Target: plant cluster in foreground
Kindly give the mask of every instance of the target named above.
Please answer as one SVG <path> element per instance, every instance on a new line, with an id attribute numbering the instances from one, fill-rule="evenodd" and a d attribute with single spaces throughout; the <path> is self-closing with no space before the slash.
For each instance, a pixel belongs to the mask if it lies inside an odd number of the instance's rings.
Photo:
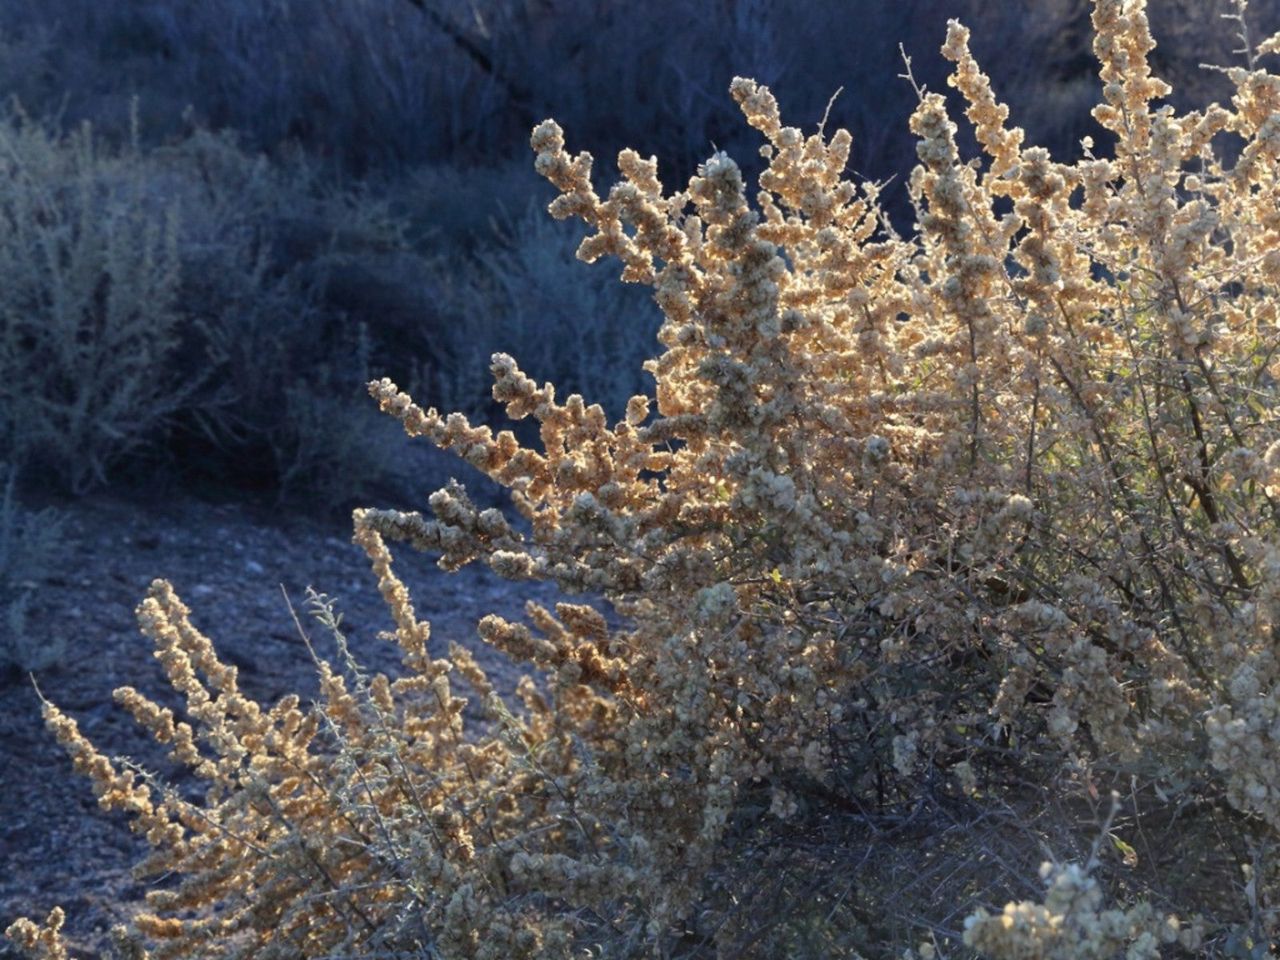
<path id="1" fill-rule="evenodd" d="M 1182 116 L 1155 104 L 1170 88 L 1149 72 L 1150 37 L 1142 0 L 1094 0 L 1103 100 L 1093 113 L 1115 146 L 1067 164 L 1023 143 L 953 21 L 943 48 L 983 157 L 965 161 L 943 96 L 922 90 L 911 122 L 920 162 L 909 178 L 919 235 L 903 240 L 880 217 L 876 187 L 843 180 L 852 138 L 784 127 L 772 94 L 748 79 L 730 87 L 768 161 L 752 204 L 739 165 L 717 153 L 680 192 L 665 194 L 654 161 L 623 151 L 620 183 L 599 197 L 587 154 L 570 154 L 554 122 L 533 130 L 537 169 L 560 191 L 550 213 L 589 225 L 580 258 L 617 257 L 625 281 L 649 285 L 663 314 L 655 409 L 639 395 L 612 426 L 600 407 L 527 378 L 508 355 L 493 357 L 494 395 L 513 419 L 536 419 L 540 446 L 419 406 L 386 379 L 369 390 L 408 431 L 458 455 L 510 490 L 528 533 L 452 484 L 430 496 L 431 515 L 360 509 L 354 525 L 393 616 L 405 670 L 398 680 L 320 662 L 321 702 L 307 711 L 292 696 L 267 709 L 245 698 L 170 586 L 158 580 L 138 613 L 189 721 L 126 687 L 117 700 L 208 787 L 203 804 L 100 755 L 52 703 L 46 721 L 109 808 L 129 811 L 155 848 L 142 872 L 177 876 L 117 938 L 123 956 L 154 958 L 396 956 L 475 958 L 783 953 L 805 936 L 831 955 L 918 956 L 1073 957 L 1257 954 L 1279 931 L 1280 872 L 1270 856 L 1280 825 L 1280 580 L 1277 284 L 1280 280 L 1280 80 L 1256 62 L 1280 49 L 1280 35 L 1248 49 L 1248 65 L 1229 69 L 1233 100 Z M 1027 876 L 989 877 L 1020 865 L 963 843 L 941 850 L 954 866 L 928 897 L 904 904 L 877 874 L 877 857 L 847 856 L 845 893 L 826 914 L 757 930 L 736 908 L 760 830 L 789 843 L 837 823 L 928 855 L 939 824 L 1000 816 L 1017 825 L 1028 855 L 1095 844 L 1086 866 L 1050 865 L 1043 902 L 1015 902 L 993 917 L 974 904 L 987 891 L 1026 891 Z M 587 604 L 529 605 L 526 623 L 484 617 L 479 635 L 536 671 L 506 700 L 463 648 L 437 660 L 392 563 L 388 540 L 438 554 L 445 570 L 480 561 L 510 580 L 540 580 L 607 599 L 624 627 Z M 22 919 L 9 933 L 33 958 L 61 957 L 57 912 L 41 927 Z M 1099 786 L 1124 794 L 1123 817 L 1098 815 Z M 482 722 L 464 721 L 464 693 L 486 707 Z M 320 618 L 337 631 L 331 606 L 317 598 Z"/>

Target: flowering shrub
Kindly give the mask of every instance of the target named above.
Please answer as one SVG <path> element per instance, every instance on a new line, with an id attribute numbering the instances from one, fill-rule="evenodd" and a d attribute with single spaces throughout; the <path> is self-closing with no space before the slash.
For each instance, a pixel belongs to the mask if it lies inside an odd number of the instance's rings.
<path id="1" fill-rule="evenodd" d="M 943 47 L 984 159 L 963 161 L 943 96 L 922 90 L 912 121 L 920 162 L 909 180 L 919 236 L 903 240 L 879 217 L 876 187 L 843 180 L 852 138 L 784 127 L 770 91 L 744 78 L 730 87 L 768 161 L 752 206 L 739 165 L 717 153 L 679 193 L 664 195 L 654 161 L 623 151 L 620 182 L 603 198 L 591 187 L 591 156 L 567 153 L 561 129 L 548 120 L 532 132 L 537 168 L 559 191 L 550 213 L 588 224 L 579 258 L 617 257 L 625 281 L 649 285 L 663 314 L 655 407 L 638 395 L 612 427 L 601 408 L 528 379 L 509 355 L 493 356 L 494 396 L 512 418 L 538 421 L 541 448 L 417 405 L 387 379 L 369 385 L 384 412 L 509 488 L 528 534 L 454 484 L 430 496 L 431 515 L 360 509 L 354 524 L 393 616 L 406 674 L 395 680 L 320 663 L 323 703 L 307 712 L 290 696 L 268 710 L 246 699 L 167 583 L 156 582 L 138 616 L 194 725 L 126 687 L 117 699 L 209 787 L 204 805 L 102 758 L 53 704 L 45 717 L 108 809 L 129 810 L 156 850 L 144 869 L 182 876 L 117 936 L 125 955 L 161 958 L 386 955 L 461 957 L 748 953 L 729 905 L 735 841 L 757 823 L 805 823 L 821 808 L 882 831 L 930 808 L 1014 810 L 1040 842 L 1095 836 L 1094 867 L 1135 904 L 1103 912 L 1098 878 L 1074 866 L 1049 867 L 1047 900 L 973 914 L 963 934 L 945 917 L 976 909 L 974 884 L 947 889 L 958 901 L 915 923 L 930 953 L 973 948 L 995 957 L 1157 956 L 1160 949 L 1224 950 L 1247 924 L 1255 945 L 1276 934 L 1276 872 L 1264 859 L 1280 825 L 1280 665 L 1272 633 L 1280 608 L 1280 432 L 1276 425 L 1280 80 L 1255 62 L 1280 48 L 1280 35 L 1249 49 L 1247 66 L 1228 69 L 1234 100 L 1180 117 L 1152 103 L 1170 91 L 1147 67 L 1152 42 L 1141 0 L 1095 0 L 1093 18 L 1104 96 L 1094 115 L 1115 145 L 1068 165 L 1023 144 L 953 21 Z M 529 605 L 526 624 L 484 617 L 479 635 L 537 671 L 507 703 L 463 648 L 434 660 L 386 542 L 437 553 L 446 571 L 480 560 L 510 580 L 544 580 L 608 599 L 623 626 L 588 604 Z M 1178 883 L 1183 868 L 1143 832 L 1175 824 L 1192 863 L 1226 832 L 1229 869 L 1252 857 L 1250 887 L 1233 899 L 1222 874 L 1211 890 Z M 58 912 L 42 927 L 20 920 L 9 933 L 32 957 L 59 957 Z M 1100 824 L 1088 812 L 1099 783 L 1123 788 L 1133 816 Z M 866 919 L 896 906 L 868 883 L 849 907 Z M 840 949 L 898 956 L 864 923 L 865 940 Z M 483 721 L 464 721 L 461 686 L 486 707 Z M 1229 135 L 1243 146 L 1225 167 L 1214 144 Z M 337 632 L 331 604 L 315 597 L 318 615 Z"/>

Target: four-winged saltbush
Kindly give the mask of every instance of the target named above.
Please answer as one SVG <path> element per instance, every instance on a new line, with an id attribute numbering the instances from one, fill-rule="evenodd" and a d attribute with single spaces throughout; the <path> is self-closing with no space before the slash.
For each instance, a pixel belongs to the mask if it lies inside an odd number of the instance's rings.
<path id="1" fill-rule="evenodd" d="M 920 956 L 978 951 L 994 957 L 1155 957 L 1163 952 L 1253 950 L 1278 931 L 1279 874 L 1264 854 L 1280 829 L 1280 580 L 1277 284 L 1280 280 L 1280 80 L 1256 62 L 1280 49 L 1280 35 L 1249 49 L 1230 104 L 1180 116 L 1154 103 L 1169 90 L 1147 67 L 1152 42 L 1141 0 L 1094 0 L 1103 100 L 1093 113 L 1113 143 L 1070 164 L 1023 144 L 953 21 L 943 49 L 984 157 L 965 161 L 943 96 L 922 90 L 912 119 L 920 161 L 909 181 L 919 232 L 903 240 L 880 217 L 876 188 L 844 179 L 852 138 L 784 127 L 770 91 L 742 78 L 730 87 L 768 161 L 752 199 L 738 164 L 717 153 L 680 192 L 665 194 L 654 161 L 623 151 L 620 183 L 601 198 L 592 187 L 590 155 L 567 153 L 561 129 L 548 120 L 532 132 L 537 168 L 560 192 L 550 212 L 588 224 L 580 258 L 618 257 L 625 281 L 649 285 L 663 314 L 655 407 L 638 395 L 612 426 L 601 408 L 528 379 L 510 356 L 494 355 L 494 399 L 540 427 L 539 447 L 415 404 L 389 380 L 370 384 L 383 410 L 508 488 L 529 532 L 452 485 L 430 496 L 431 514 L 357 510 L 354 527 L 393 615 L 406 671 L 398 680 L 320 665 L 323 701 L 308 712 L 291 696 L 267 710 L 247 699 L 169 586 L 157 581 L 138 613 L 170 681 L 187 699 L 190 724 L 129 688 L 117 699 L 209 787 L 202 805 L 103 758 L 52 704 L 46 720 L 110 809 L 129 810 L 156 849 L 145 869 L 179 875 L 117 939 L 122 955 L 141 957 L 534 957 L 747 952 L 724 893 L 737 838 L 752 822 L 796 822 L 824 805 L 888 831 L 894 807 L 959 798 L 977 809 L 1014 810 L 1029 824 L 1065 816 L 1077 835 L 1112 840 L 1125 909 L 1102 910 L 1101 845 L 1086 866 L 1048 865 L 1046 899 L 972 913 L 974 886 L 947 888 L 970 918 L 962 929 L 919 906 Z M 438 554 L 445 570 L 480 561 L 511 580 L 542 580 L 608 600 L 622 626 L 589 604 L 529 605 L 527 624 L 484 617 L 480 636 L 536 670 L 508 703 L 462 647 L 437 660 L 392 565 L 387 540 Z M 1152 831 L 1178 828 L 1186 852 L 1140 873 L 1136 847 L 1086 814 L 1099 786 L 1121 786 Z M 1238 902 L 1180 881 L 1209 839 L 1227 831 L 1253 851 L 1252 884 Z M 9 934 L 34 957 L 61 957 L 58 912 L 42 927 L 20 920 Z M 883 901 L 865 884 L 850 899 L 862 915 L 917 908 Z M 461 686 L 485 704 L 485 720 L 464 722 Z M 902 953 L 871 935 L 844 955 Z"/>

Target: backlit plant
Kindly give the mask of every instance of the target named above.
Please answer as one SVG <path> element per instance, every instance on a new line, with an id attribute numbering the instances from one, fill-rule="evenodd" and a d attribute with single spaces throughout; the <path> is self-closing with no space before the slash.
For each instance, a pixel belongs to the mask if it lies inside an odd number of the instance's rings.
<path id="1" fill-rule="evenodd" d="M 703 948 L 738 955 L 724 894 L 739 837 L 755 822 L 800 822 L 822 805 L 878 818 L 931 797 L 1016 809 L 1029 821 L 1060 808 L 1031 783 L 1089 798 L 1115 785 L 1166 829 L 1186 808 L 1201 810 L 1184 841 L 1229 831 L 1255 852 L 1250 889 L 1239 901 L 1146 872 L 1114 884 L 1134 905 L 1102 911 L 1100 884 L 1078 865 L 1048 865 L 1044 903 L 1014 903 L 995 917 L 967 902 L 965 931 L 920 919 L 921 955 L 972 949 L 997 957 L 1153 957 L 1170 950 L 1229 951 L 1247 926 L 1255 946 L 1276 933 L 1277 872 L 1260 858 L 1280 827 L 1280 585 L 1277 283 L 1280 279 L 1280 80 L 1256 62 L 1280 49 L 1280 35 L 1247 49 L 1247 65 L 1226 70 L 1234 98 L 1182 116 L 1154 103 L 1170 91 L 1148 68 L 1152 42 L 1141 0 L 1095 0 L 1093 18 L 1104 98 L 1093 114 L 1114 143 L 1066 164 L 1023 144 L 953 21 L 943 49 L 983 156 L 965 161 L 943 95 L 922 90 L 912 121 L 920 161 L 908 183 L 919 217 L 914 238 L 900 238 L 879 214 L 877 186 L 844 179 L 852 138 L 784 127 L 770 91 L 745 78 L 730 87 L 768 162 L 752 198 L 739 165 L 716 153 L 681 192 L 665 194 L 654 161 L 623 151 L 620 182 L 601 198 L 592 187 L 590 155 L 569 153 L 553 121 L 532 131 L 537 170 L 560 191 L 550 213 L 588 224 L 580 259 L 618 258 L 624 281 L 649 285 L 663 314 L 654 403 L 638 395 L 611 426 L 600 407 L 531 381 L 508 355 L 493 356 L 494 399 L 541 428 L 538 447 L 417 405 L 387 379 L 369 390 L 407 430 L 457 454 L 509 489 L 529 533 L 452 485 L 430 496 L 431 515 L 360 509 L 354 527 L 393 615 L 406 671 L 396 680 L 321 663 L 322 701 L 308 712 L 291 696 L 268 710 L 246 699 L 169 586 L 158 580 L 138 613 L 170 681 L 186 697 L 192 726 L 128 688 L 117 699 L 209 787 L 200 805 L 100 756 L 53 704 L 45 716 L 107 808 L 129 810 L 156 849 L 145 868 L 182 876 L 116 937 L 124 956 L 209 957 L 692 955 Z M 480 637 L 536 670 L 507 702 L 462 647 L 437 660 L 391 563 L 388 540 L 437 554 L 445 570 L 480 561 L 510 580 L 544 580 L 610 604 L 529 605 L 527 623 L 484 617 Z M 56 911 L 42 927 L 20 920 L 8 933 L 34 957 L 62 957 Z M 1134 845 L 1082 816 L 1074 832 L 1113 838 L 1113 873 L 1138 869 Z M 869 886 L 853 898 L 864 915 L 895 909 Z M 840 949 L 901 957 L 903 946 L 867 941 Z M 486 707 L 483 720 L 464 722 L 462 688 Z M 338 631 L 330 602 L 316 597 L 320 618 Z"/>

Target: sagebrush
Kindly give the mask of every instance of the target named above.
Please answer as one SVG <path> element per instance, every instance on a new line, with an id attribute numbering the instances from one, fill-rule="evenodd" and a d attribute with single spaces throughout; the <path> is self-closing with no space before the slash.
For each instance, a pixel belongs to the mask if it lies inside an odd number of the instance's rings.
<path id="1" fill-rule="evenodd" d="M 65 137 L 15 110 L 0 118 L 0 320 L 0 442 L 18 464 L 30 459 L 75 493 L 103 480 L 113 464 L 154 437 L 156 429 L 176 410 L 186 392 L 170 368 L 184 317 L 178 301 L 179 277 L 176 210 L 154 194 L 130 168 L 137 161 L 137 148 L 105 153 L 87 125 Z"/>
<path id="2" fill-rule="evenodd" d="M 273 487 L 281 497 L 305 494 L 310 505 L 325 508 L 404 471 L 381 459 L 397 446 L 394 425 L 358 406 L 374 342 L 383 354 L 395 351 L 383 329 L 372 332 L 340 301 L 369 279 L 358 274 L 390 249 L 409 257 L 401 221 L 365 192 L 334 188 L 302 164 L 272 163 L 246 152 L 232 136 L 195 129 L 165 147 L 144 147 L 137 130 L 127 144 L 112 144 L 87 124 L 65 135 L 53 119 L 35 120 L 14 104 L 0 112 L 0 449 L 26 480 L 77 495 L 158 464 Z M 335 365 L 328 359 L 339 353 L 358 362 Z M 379 321 L 392 311 L 377 303 Z"/>
<path id="3" fill-rule="evenodd" d="M 952 21 L 943 49 L 983 156 L 962 158 L 944 96 L 918 88 L 914 238 L 897 236 L 880 213 L 877 186 L 844 180 L 852 137 L 786 127 L 767 88 L 740 78 L 730 88 L 768 161 L 752 203 L 739 165 L 717 152 L 681 192 L 664 194 L 655 161 L 624 150 L 620 182 L 602 199 L 592 187 L 590 154 L 570 154 L 552 121 L 533 130 L 537 169 L 560 191 L 550 213 L 588 224 L 579 258 L 618 257 L 626 281 L 650 286 L 663 313 L 655 405 L 636 395 L 611 427 L 602 408 L 532 381 L 507 354 L 493 357 L 494 399 L 540 427 L 539 446 L 419 406 L 387 379 L 369 385 L 383 410 L 508 488 L 529 532 L 452 485 L 430 496 L 431 513 L 358 510 L 354 526 L 394 618 L 406 672 L 398 680 L 321 662 L 322 703 L 307 711 L 291 696 L 267 710 L 247 700 L 168 584 L 158 580 L 138 611 L 171 683 L 186 696 L 191 724 L 127 687 L 117 699 L 209 787 L 203 805 L 99 754 L 52 703 L 46 720 L 109 809 L 129 810 L 156 850 L 143 869 L 181 876 L 115 937 L 124 957 L 487 957 L 764 955 L 1066 957 L 1265 956 L 1277 931 L 1280 674 L 1274 631 L 1280 604 L 1277 282 L 1280 278 L 1280 78 L 1259 64 L 1280 50 L 1280 35 L 1253 44 L 1238 6 L 1246 64 L 1224 69 L 1234 98 L 1184 115 L 1154 104 L 1171 91 L 1148 66 L 1153 44 L 1142 0 L 1094 0 L 1092 17 L 1104 99 L 1093 114 L 1112 142 L 1068 163 L 1024 143 Z M 438 659 L 391 564 L 388 539 L 438 554 L 446 571 L 479 560 L 511 580 L 546 580 L 610 604 L 529 605 L 527 624 L 484 617 L 479 635 L 537 671 L 507 697 L 460 646 Z M 793 902 L 743 911 L 777 866 L 773 846 L 834 865 Z M 19 920 L 9 934 L 35 958 L 64 956 L 58 910 L 42 925 Z M 938 878 L 911 900 L 899 895 L 886 862 Z M 485 705 L 485 718 L 464 723 L 461 686 Z M 330 600 L 314 598 L 322 622 L 340 631 Z"/>

